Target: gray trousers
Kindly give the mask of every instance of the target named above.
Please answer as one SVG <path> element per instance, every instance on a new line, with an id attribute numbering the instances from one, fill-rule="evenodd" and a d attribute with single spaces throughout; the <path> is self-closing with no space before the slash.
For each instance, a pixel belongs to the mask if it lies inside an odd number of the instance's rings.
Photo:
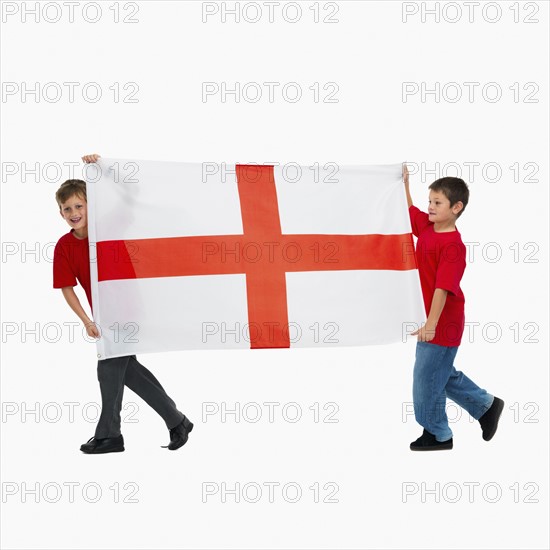
<path id="1" fill-rule="evenodd" d="M 95 434 L 95 439 L 117 437 L 121 434 L 121 413 L 124 384 L 137 394 L 161 416 L 165 422 L 168 429 L 175 427 L 183 420 L 184 416 L 177 408 L 175 403 L 167 394 L 160 383 L 150 371 L 138 362 L 135 355 L 98 360 L 97 374 L 100 385 L 102 403 L 102 409 Z"/>

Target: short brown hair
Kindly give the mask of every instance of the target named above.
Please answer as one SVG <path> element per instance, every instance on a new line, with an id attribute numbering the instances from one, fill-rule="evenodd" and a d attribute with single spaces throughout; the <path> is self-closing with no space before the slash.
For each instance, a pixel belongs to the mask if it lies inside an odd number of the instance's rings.
<path id="1" fill-rule="evenodd" d="M 462 214 L 468 203 L 469 197 L 469 188 L 463 179 L 455 177 L 444 177 L 433 182 L 428 188 L 436 192 L 441 192 L 449 199 L 451 207 L 458 202 L 462 202 L 463 207 L 457 215 L 457 219 Z"/>
<path id="2" fill-rule="evenodd" d="M 86 182 L 82 180 L 76 179 L 67 180 L 60 186 L 55 195 L 56 200 L 61 210 L 61 205 L 67 201 L 70 198 L 75 195 L 80 197 L 87 201 L 86 186 Z"/>

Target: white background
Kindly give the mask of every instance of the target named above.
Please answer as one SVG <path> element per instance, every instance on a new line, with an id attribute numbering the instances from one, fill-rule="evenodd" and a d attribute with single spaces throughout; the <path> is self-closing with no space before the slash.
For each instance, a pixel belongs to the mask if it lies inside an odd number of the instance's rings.
<path id="1" fill-rule="evenodd" d="M 2 27 L 2 81 L 14 83 L 2 93 L 2 501 L 2 547 L 7 548 L 548 548 L 548 3 L 519 2 L 517 24 L 511 2 L 479 3 L 470 22 L 466 5 L 458 3 L 463 16 L 453 24 L 454 8 L 422 21 L 421 9 L 434 9 L 435 2 L 319 2 L 321 21 L 314 23 L 313 2 L 301 2 L 302 16 L 296 23 L 286 22 L 277 7 L 271 24 L 267 7 L 259 1 L 263 16 L 257 24 L 218 14 L 202 22 L 201 2 L 141 2 L 133 23 L 114 23 L 113 2 L 100 2 L 102 14 L 97 23 L 86 22 L 78 5 L 71 24 L 67 6 L 56 23 L 54 6 L 37 24 L 33 16 L 6 15 Z M 71 340 L 67 323 L 79 321 L 52 285 L 52 246 L 69 228 L 59 215 L 53 195 L 61 182 L 80 173 L 45 171 L 45 164 L 74 162 L 93 151 L 111 157 L 183 161 L 378 164 L 406 161 L 430 169 L 456 162 L 471 189 L 471 201 L 457 226 L 472 253 L 462 283 L 472 333 L 466 334 L 454 365 L 507 403 L 497 435 L 489 444 L 482 440 L 479 425 L 456 407 L 449 408 L 455 446 L 450 453 L 411 453 L 407 445 L 422 433 L 410 411 L 415 341 L 380 347 L 245 351 L 178 352 L 140 356 L 195 425 L 188 444 L 176 452 L 167 452 L 168 433 L 161 419 L 127 388 L 123 413 L 124 453 L 86 457 L 78 447 L 95 433 L 95 403 L 100 401 L 94 344 L 83 340 L 80 326 Z M 201 97 L 202 83 L 279 82 L 274 102 Z M 402 83 L 460 83 L 464 96 L 453 104 L 455 87 L 446 87 L 447 97 L 402 96 Z M 208 403 L 233 408 L 238 401 L 253 421 L 256 403 L 264 415 L 256 422 L 202 413 Z M 21 88 L 58 82 L 65 94 L 57 101 L 21 95 Z M 444 172 L 410 176 L 415 204 L 426 207 L 427 186 Z M 336 103 L 315 102 L 309 87 L 316 83 L 337 83 Z M 111 88 L 117 81 L 125 98 L 124 84 L 135 81 L 137 103 L 114 102 Z M 285 101 L 279 91 L 288 82 L 297 82 L 304 93 L 300 102 Z M 99 102 L 85 101 L 80 90 L 89 82 L 97 82 L 104 94 Z M 502 99 L 491 103 L 481 92 L 489 81 L 501 86 Z M 281 488 L 290 482 L 301 486 L 302 498 L 291 504 L 292 489 L 283 497 Z M 238 502 L 220 489 L 252 484 Z M 531 83 L 537 83 L 536 103 L 524 103 Z M 72 103 L 63 82 L 80 82 Z M 221 490 L 203 503 L 204 483 Z M 472 103 L 463 82 L 477 82 Z M 311 487 L 318 482 L 322 500 L 316 504 Z M 272 423 L 265 402 L 278 403 Z M 336 423 L 322 422 L 334 408 L 337 403 Z M 41 173 L 20 175 L 23 163 Z M 130 6 L 120 3 L 120 19 L 131 13 Z M 319 423 L 309 407 L 316 402 L 321 410 Z M 278 483 L 271 503 L 266 483 Z M 334 486 L 336 502 L 321 502 Z M 252 501 L 257 486 L 264 488 L 258 503 Z M 415 10 L 419 12 L 403 21 L 403 9 Z M 290 422 L 297 408 L 302 410 L 301 420 Z M 37 335 L 21 333 L 37 324 Z M 510 167 L 519 162 L 518 182 Z M 519 99 L 509 89 L 519 82 Z M 111 488 L 120 483 L 119 502 Z M 470 175 L 466 163 L 479 163 Z M 26 487 L 40 492 L 22 496 Z"/>

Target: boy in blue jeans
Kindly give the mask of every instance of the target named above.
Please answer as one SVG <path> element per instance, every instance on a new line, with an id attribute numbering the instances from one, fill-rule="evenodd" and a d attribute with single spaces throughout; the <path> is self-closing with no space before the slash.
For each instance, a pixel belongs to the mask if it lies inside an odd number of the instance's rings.
<path id="1" fill-rule="evenodd" d="M 413 377 L 413 400 L 416 421 L 424 428 L 423 434 L 409 446 L 412 451 L 426 451 L 452 449 L 453 441 L 445 410 L 446 396 L 454 401 L 480 422 L 483 440 L 489 441 L 495 434 L 504 405 L 504 401 L 480 388 L 462 372 L 456 370 L 453 364 L 464 329 L 464 295 L 459 285 L 466 266 L 466 248 L 455 225 L 457 219 L 463 212 L 469 200 L 469 189 L 461 178 L 447 177 L 436 180 L 430 186 L 428 213 L 423 212 L 413 205 L 409 189 L 409 176 L 407 167 L 404 163 L 403 174 L 413 234 L 417 237 L 416 254 L 427 319 L 425 325 L 411 334 L 418 336 Z"/>
<path id="2" fill-rule="evenodd" d="M 106 359 L 98 361 L 97 373 L 102 397 L 102 410 L 94 436 L 79 449 L 86 454 L 99 454 L 124 451 L 124 443 L 121 431 L 121 412 L 124 384 L 148 403 L 164 420 L 170 432 L 170 442 L 166 447 L 171 450 L 176 450 L 185 444 L 194 425 L 176 407 L 175 403 L 167 394 L 159 382 L 149 370 L 138 362 L 136 355 Z M 71 226 L 71 231 L 60 238 L 55 247 L 53 269 L 53 288 L 60 288 L 68 304 L 84 324 L 89 336 L 99 338 L 100 334 L 98 329 L 85 313 L 73 289 L 78 280 L 84 289 L 92 311 L 89 249 L 87 219 L 86 183 L 82 180 L 66 180 L 56 192 L 56 198 L 62 218 Z M 85 163 L 96 162 L 100 155 L 89 155 L 82 158 Z"/>

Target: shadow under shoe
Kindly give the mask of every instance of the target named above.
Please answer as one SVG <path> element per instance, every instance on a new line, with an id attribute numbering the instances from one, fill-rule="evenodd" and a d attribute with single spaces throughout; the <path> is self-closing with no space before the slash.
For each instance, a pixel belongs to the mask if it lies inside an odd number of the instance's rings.
<path id="1" fill-rule="evenodd" d="M 415 441 L 410 444 L 410 449 L 414 451 L 422 451 L 445 450 L 451 450 L 453 447 L 453 440 L 451 437 L 449 440 L 442 442 L 437 441 L 434 435 L 430 433 L 424 429 L 422 435 Z"/>
<path id="2" fill-rule="evenodd" d="M 193 428 L 193 423 L 184 415 L 182 422 L 175 427 L 170 430 L 170 443 L 166 446 L 162 446 L 163 448 L 167 448 L 170 450 L 176 450 L 183 446 L 187 442 L 189 435 Z"/>
<path id="3" fill-rule="evenodd" d="M 89 439 L 87 443 L 81 445 L 80 450 L 87 454 L 100 454 L 112 452 L 121 452 L 125 450 L 123 437 L 122 434 L 117 437 L 109 438 L 95 438 L 95 436 Z"/>

